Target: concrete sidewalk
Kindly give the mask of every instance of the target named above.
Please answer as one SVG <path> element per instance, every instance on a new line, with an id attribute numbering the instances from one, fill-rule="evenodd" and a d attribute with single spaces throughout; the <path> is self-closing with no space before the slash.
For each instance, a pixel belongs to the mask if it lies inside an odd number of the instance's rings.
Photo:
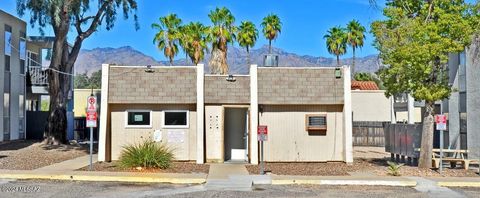
<path id="1" fill-rule="evenodd" d="M 73 171 L 89 165 L 90 155 L 86 155 L 74 159 L 68 160 L 58 163 L 43 167 L 33 170 L 36 171 L 40 172 L 51 171 Z M 93 155 L 92 163 L 96 163 L 98 158 L 97 153 Z"/>

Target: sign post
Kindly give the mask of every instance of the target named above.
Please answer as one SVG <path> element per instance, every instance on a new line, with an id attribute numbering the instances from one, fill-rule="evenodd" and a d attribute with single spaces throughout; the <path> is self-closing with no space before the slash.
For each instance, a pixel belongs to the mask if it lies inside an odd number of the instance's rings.
<path id="1" fill-rule="evenodd" d="M 447 130 L 447 126 L 446 119 L 447 121 L 446 115 L 443 114 L 443 111 L 442 114 L 436 115 L 435 118 L 436 126 L 436 130 L 439 130 L 440 134 L 440 157 L 439 168 L 439 172 L 441 173 L 443 169 L 443 150 L 444 144 L 443 135 L 444 137 L 443 131 L 446 130 Z"/>
<path id="2" fill-rule="evenodd" d="M 89 127 L 90 129 L 90 156 L 89 169 L 92 170 L 93 168 L 92 162 L 93 160 L 93 128 L 96 127 L 97 127 L 97 106 L 96 108 L 97 99 L 92 93 L 87 99 L 87 103 L 86 122 L 86 127 Z"/>
<path id="3" fill-rule="evenodd" d="M 260 174 L 263 175 L 265 174 L 265 168 L 263 152 L 264 148 L 263 146 L 263 142 L 268 140 L 268 127 L 265 125 L 259 125 L 257 131 L 257 137 L 259 142 L 260 140 L 260 150 L 261 148 L 260 155 Z"/>

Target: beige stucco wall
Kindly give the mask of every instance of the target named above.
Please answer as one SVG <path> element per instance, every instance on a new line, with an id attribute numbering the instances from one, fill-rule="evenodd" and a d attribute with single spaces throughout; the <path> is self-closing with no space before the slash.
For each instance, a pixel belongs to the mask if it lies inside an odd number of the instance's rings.
<path id="1" fill-rule="evenodd" d="M 119 157 L 123 146 L 136 143 L 139 143 L 147 139 L 153 140 L 153 135 L 155 130 L 161 130 L 162 134 L 162 143 L 166 143 L 169 147 L 173 149 L 176 160 L 196 160 L 196 114 L 195 105 L 148 105 L 130 104 L 128 105 L 109 105 L 111 110 L 111 148 L 112 160 L 117 160 Z M 163 110 L 189 110 L 189 128 L 185 129 L 168 129 L 162 128 L 163 116 Z M 125 128 L 126 109 L 139 110 L 152 110 L 152 128 Z M 167 135 L 169 131 L 174 132 L 184 132 L 184 141 L 180 143 L 170 143 Z"/>
<path id="2" fill-rule="evenodd" d="M 288 161 L 292 162 L 297 161 L 344 161 L 344 147 L 343 142 L 344 138 L 343 123 L 343 105 L 263 105 L 263 113 L 260 113 L 259 118 L 260 125 L 268 125 L 268 140 L 264 144 L 265 149 L 264 156 L 266 161 Z M 319 135 L 309 134 L 305 129 L 305 114 L 327 114 L 327 128 L 326 135 Z"/>
<path id="3" fill-rule="evenodd" d="M 74 117 L 85 117 L 86 115 L 87 101 L 87 97 L 91 96 L 92 90 L 90 89 L 74 89 Z M 94 89 L 93 92 L 94 96 L 98 97 L 97 98 L 97 109 L 99 113 L 100 106 L 101 96 L 101 90 L 99 89 Z"/>
<path id="4" fill-rule="evenodd" d="M 353 121 L 372 121 L 385 122 L 391 120 L 391 103 L 390 99 L 385 96 L 385 91 L 381 90 L 352 90 L 352 101 Z"/>

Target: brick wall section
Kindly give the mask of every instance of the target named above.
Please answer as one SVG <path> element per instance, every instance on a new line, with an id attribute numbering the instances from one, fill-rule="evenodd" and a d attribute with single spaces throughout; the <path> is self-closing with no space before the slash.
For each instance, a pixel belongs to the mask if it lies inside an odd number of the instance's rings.
<path id="1" fill-rule="evenodd" d="M 335 68 L 258 68 L 258 98 L 259 104 L 344 104 L 343 93 L 343 87 L 344 81 L 343 77 L 339 79 L 335 79 Z"/>
<path id="2" fill-rule="evenodd" d="M 109 89 L 108 102 L 113 103 L 132 104 L 136 103 L 149 104 L 192 104 L 196 103 L 196 71 L 195 67 L 190 68 L 184 67 L 174 67 L 168 68 L 164 67 L 158 68 L 154 68 L 154 73 L 149 73 L 145 72 L 145 68 L 119 67 L 111 66 L 109 73 Z"/>
<path id="3" fill-rule="evenodd" d="M 218 104 L 216 103 L 225 104 L 246 104 L 250 103 L 250 76 L 234 76 L 236 80 L 235 82 L 226 81 L 227 76 L 221 75 L 216 76 L 206 75 L 205 78 L 205 103 L 210 104 Z"/>

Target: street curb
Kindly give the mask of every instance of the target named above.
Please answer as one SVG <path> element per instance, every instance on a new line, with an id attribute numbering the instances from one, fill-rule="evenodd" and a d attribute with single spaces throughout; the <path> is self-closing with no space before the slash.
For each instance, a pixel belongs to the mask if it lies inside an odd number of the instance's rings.
<path id="1" fill-rule="evenodd" d="M 480 182 L 462 182 L 458 181 L 460 182 L 437 182 L 437 186 L 446 187 L 480 187 Z"/>
<path id="2" fill-rule="evenodd" d="M 324 180 L 320 180 L 298 179 L 299 180 L 291 179 L 276 179 L 272 180 L 272 185 L 277 185 L 300 184 L 304 184 L 327 185 L 364 185 L 371 186 L 375 185 L 380 186 L 395 186 L 414 187 L 417 185 L 417 181 L 404 181 L 382 180 L 327 180 L 329 179 Z"/>
<path id="3" fill-rule="evenodd" d="M 153 175 L 133 176 L 116 176 L 94 175 L 68 174 L 45 174 L 23 173 L 18 174 L 0 174 L 0 179 L 37 179 L 60 180 L 83 181 L 110 182 L 128 182 L 151 183 L 161 183 L 184 184 L 201 184 L 206 182 L 206 178 L 204 177 L 179 178 L 167 177 L 161 177 Z"/>

